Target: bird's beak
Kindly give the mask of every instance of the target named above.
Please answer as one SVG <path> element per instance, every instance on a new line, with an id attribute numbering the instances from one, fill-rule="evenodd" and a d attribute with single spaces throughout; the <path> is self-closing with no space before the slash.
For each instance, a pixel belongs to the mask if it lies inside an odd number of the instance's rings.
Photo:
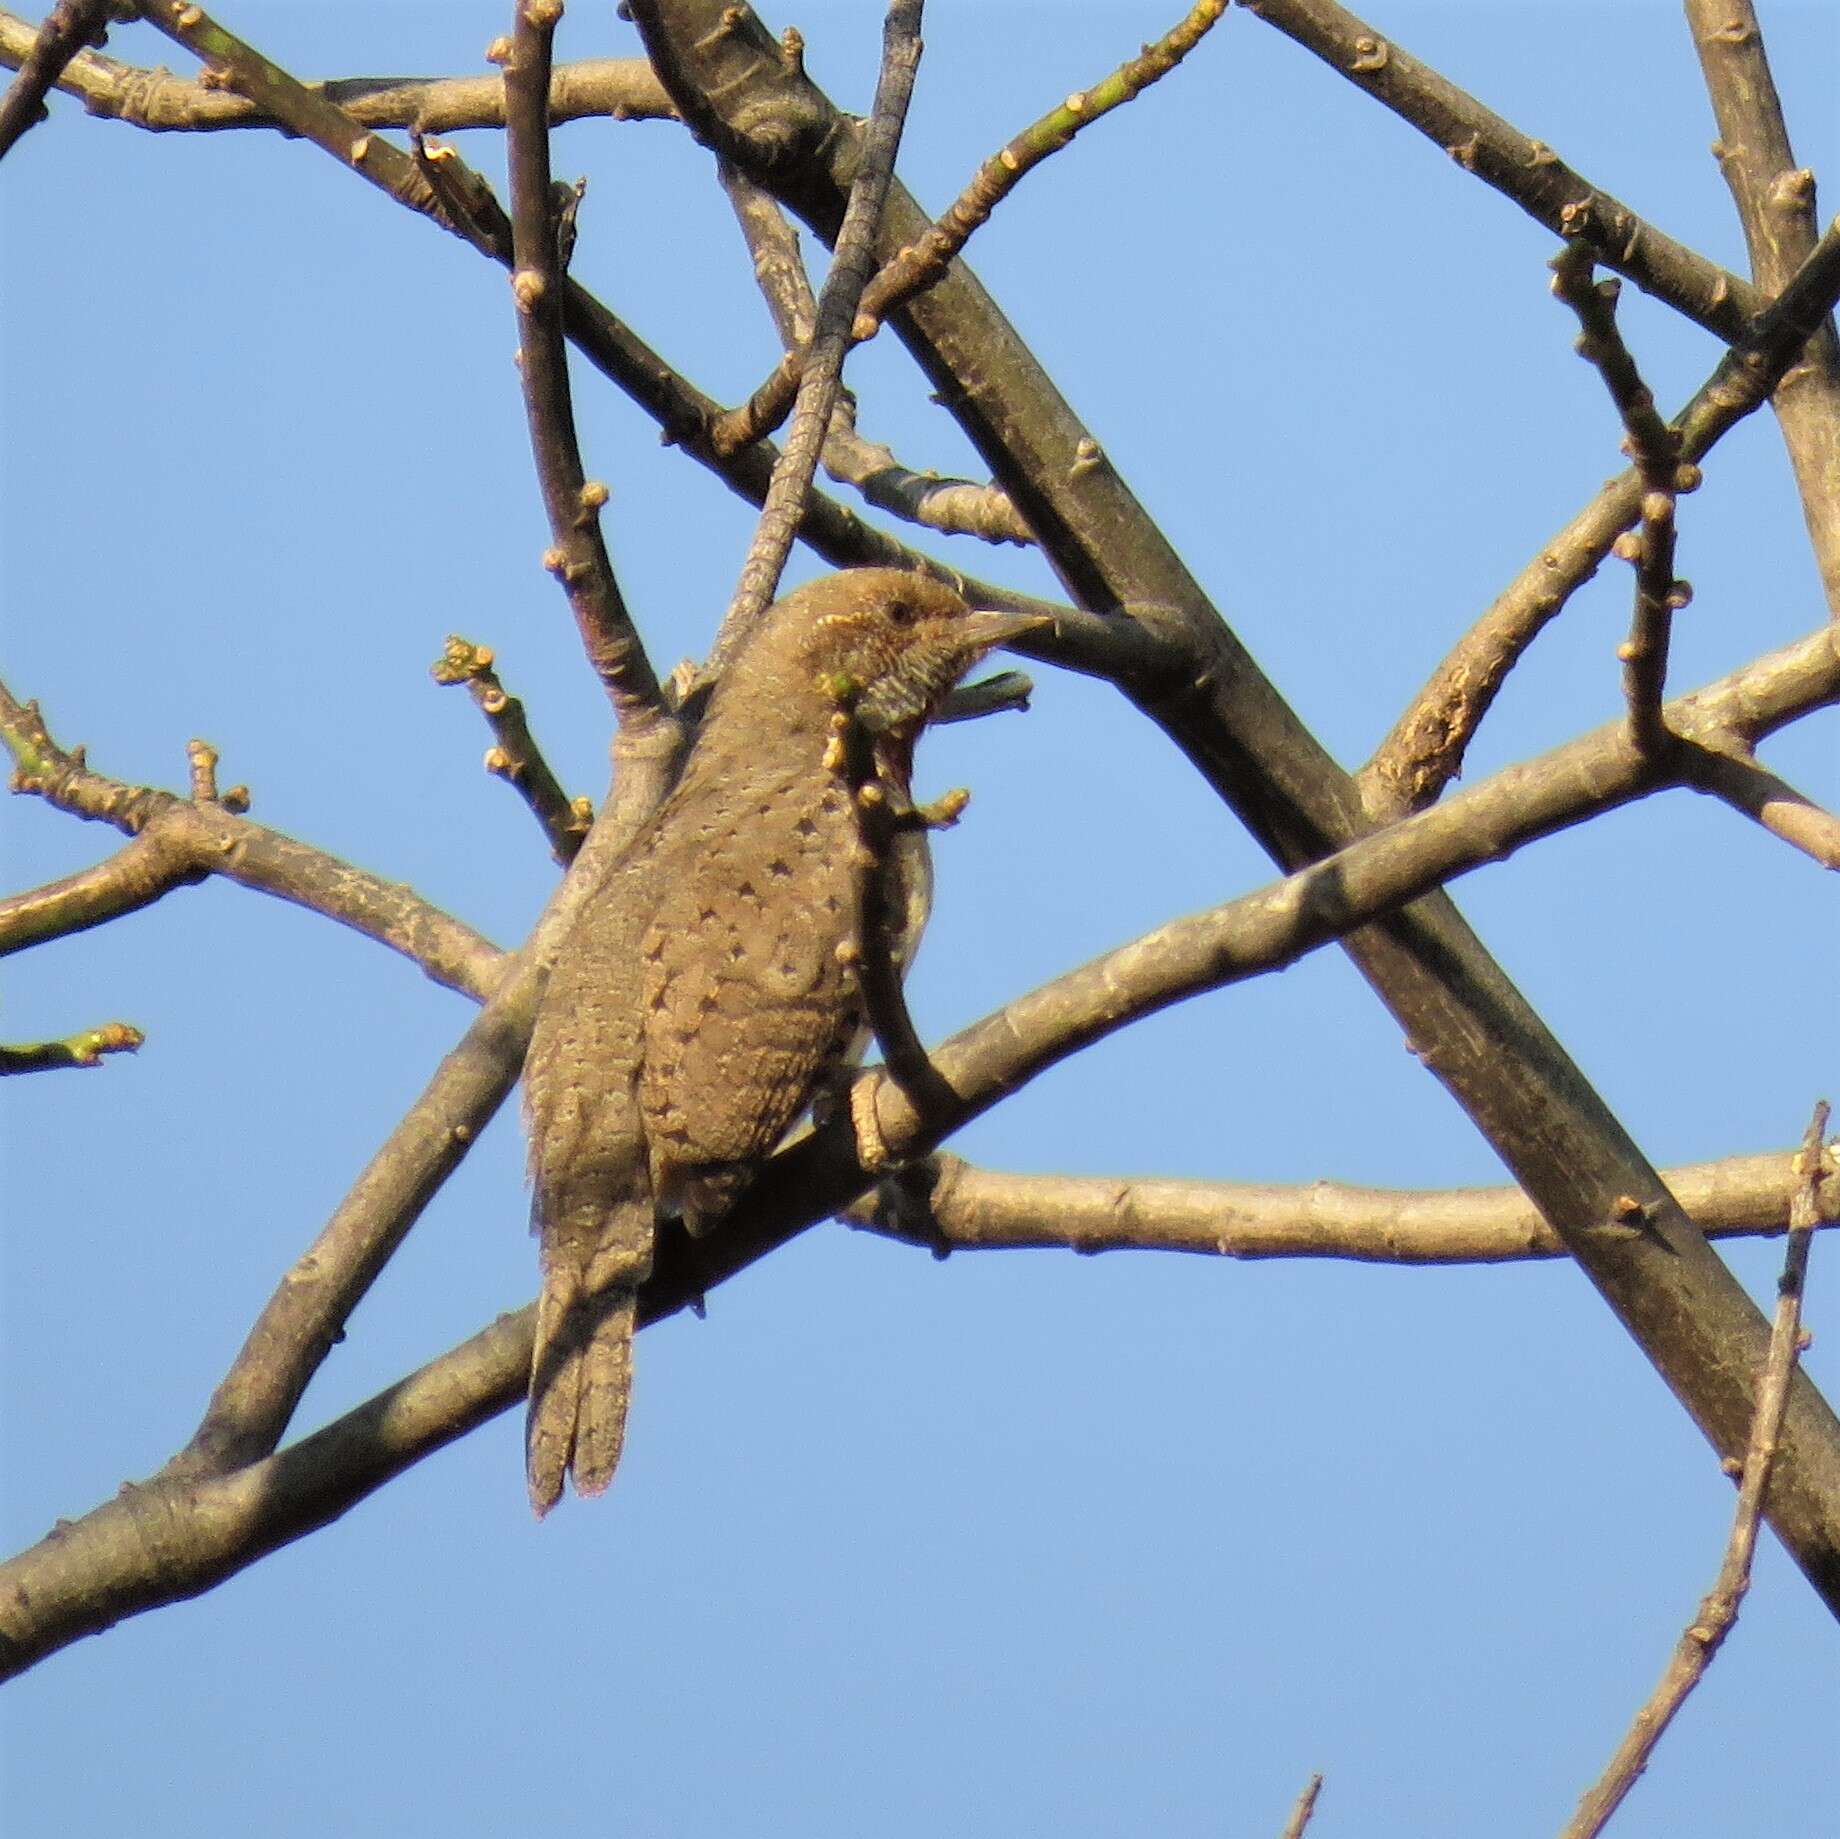
<path id="1" fill-rule="evenodd" d="M 954 635 L 969 650 L 983 653 L 1028 634 L 1052 629 L 1055 621 L 1048 615 L 974 610 L 954 621 Z"/>

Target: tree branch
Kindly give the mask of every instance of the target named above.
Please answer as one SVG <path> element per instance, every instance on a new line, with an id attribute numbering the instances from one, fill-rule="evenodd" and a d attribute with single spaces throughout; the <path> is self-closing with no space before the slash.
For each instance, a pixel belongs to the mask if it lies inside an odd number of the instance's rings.
<path id="1" fill-rule="evenodd" d="M 1374 817 L 1392 816 L 1430 804 L 1459 771 L 1468 745 L 1514 663 L 1641 515 L 1643 493 L 1640 475 L 1633 467 L 1612 480 L 1536 556 L 1447 655 L 1358 776 L 1363 802 Z M 1768 400 L 1840 293 L 1840 232 L 1831 228 L 1779 297 L 1756 320 L 1740 345 L 1723 357 L 1693 397 L 1670 421 L 1683 463 L 1698 463 L 1724 435 Z"/>
<path id="2" fill-rule="evenodd" d="M 1619 649 L 1632 740 L 1641 750 L 1659 755 L 1669 742 L 1661 717 L 1673 612 L 1686 605 L 1691 591 L 1674 577 L 1676 500 L 1678 491 L 1698 486 L 1699 470 L 1679 465 L 1679 436 L 1661 417 L 1618 328 L 1615 309 L 1620 282 L 1594 283 L 1592 253 L 1586 244 L 1574 240 L 1552 261 L 1554 291 L 1575 312 L 1583 329 L 1576 349 L 1600 372 L 1625 427 L 1624 449 L 1631 457 L 1641 489 L 1639 531 L 1620 536 L 1614 551 L 1636 567 L 1635 601 L 1629 638 Z"/>
<path id="3" fill-rule="evenodd" d="M 1089 1255 L 1118 1251 L 1178 1252 L 1245 1260 L 1323 1258 L 1408 1267 L 1519 1262 L 1567 1257 L 1567 1248 L 1519 1188 L 1412 1191 L 1366 1188 L 1321 1181 L 1303 1187 L 1214 1181 L 1027 1174 L 982 1169 L 942 1150 L 900 1170 L 839 1213 L 850 1225 L 936 1252 L 1053 1248 Z M 1710 1239 L 1779 1235 L 1787 1229 L 1796 1183 L 1789 1152 L 1733 1158 L 1667 1170 L 1662 1178 L 1696 1225 Z M 1840 1163 L 1830 1153 L 1819 1225 L 1840 1225 Z"/>
<path id="4" fill-rule="evenodd" d="M 0 955 L 92 927 L 150 904 L 172 889 L 215 874 L 333 919 L 409 958 L 436 982 L 479 998 L 496 987 L 506 955 L 472 928 L 429 904 L 401 884 L 387 881 L 238 815 L 227 803 L 192 802 L 156 788 L 132 786 L 89 770 L 80 748 L 68 754 L 52 740 L 34 703 L 19 704 L 0 683 L 0 739 L 16 760 L 13 790 L 36 792 L 57 808 L 85 819 L 110 823 L 134 839 L 125 849 L 87 871 L 0 903 Z"/>
<path id="5" fill-rule="evenodd" d="M 110 16 L 111 0 L 57 0 L 15 66 L 19 73 L 0 98 L 0 159 L 32 127 L 45 117 L 44 103 L 51 89 L 58 84 L 69 62 L 89 43 L 101 44 Z"/>
<path id="6" fill-rule="evenodd" d="M 1441 893 L 1348 936 L 1348 951 L 1403 1025 L 1415 1050 L 1450 1090 L 1531 1195 L 1716 1448 L 1734 1453 L 1749 1433 L 1748 1375 L 1768 1332 L 1756 1307 L 1683 1215 L 1627 1133 Z M 1258 669 L 1035 360 L 961 263 L 896 317 L 896 329 L 1032 529 L 1075 600 L 1090 608 L 1157 610 L 1154 630 L 1190 660 L 1186 682 L 1130 692 L 1282 863 L 1322 856 L 1365 828 L 1355 789 Z M 691 127 L 828 236 L 839 222 L 841 172 L 833 108 L 801 72 L 789 71 L 750 8 L 724 0 L 630 0 L 660 74 Z M 1812 1388 L 1797 1387 L 1772 1522 L 1826 1601 L 1840 1608 L 1840 1422 Z M 885 224 L 886 254 L 924 233 L 924 218 L 897 185 Z M 1598 1229 L 1625 1201 L 1645 1209 L 1653 1229 L 1639 1245 L 1615 1244 Z"/>
<path id="7" fill-rule="evenodd" d="M 512 37 L 493 48 L 504 60 L 513 247 L 512 294 L 517 306 L 523 388 L 532 447 L 554 546 L 543 559 L 565 588 L 590 663 L 610 698 L 619 727 L 638 743 L 675 725 L 620 591 L 602 535 L 599 514 L 609 495 L 604 485 L 586 480 L 574 422 L 563 328 L 563 222 L 552 193 L 547 114 L 553 33 L 562 11 L 560 0 L 518 0 Z M 649 810 L 661 797 L 668 775 L 650 788 Z M 622 773 L 618 792 L 628 794 L 630 775 Z"/>
<path id="8" fill-rule="evenodd" d="M 1084 127 L 1125 104 L 1173 70 L 1226 11 L 1226 0 L 1199 0 L 1173 29 L 1093 86 L 1077 92 L 1013 138 L 983 165 L 955 202 L 916 244 L 905 246 L 881 265 L 866 286 L 849 336 L 852 344 L 872 339 L 889 314 L 937 282 L 973 234 L 1028 171 L 1070 143 Z M 734 450 L 779 427 L 790 409 L 808 353 L 789 342 L 780 364 L 744 404 L 720 418 L 711 433 L 719 449 Z"/>
<path id="9" fill-rule="evenodd" d="M 487 771 L 509 783 L 527 805 L 548 840 L 555 860 L 564 867 L 574 859 L 593 819 L 592 802 L 586 798 L 570 800 L 533 737 L 522 701 L 505 690 L 496 672 L 493 650 L 450 634 L 442 657 L 431 669 L 436 682 L 445 685 L 464 683 L 495 738 L 483 761 Z"/>
<path id="10" fill-rule="evenodd" d="M 1686 12 L 1721 136 L 1713 149 L 1732 194 L 1749 249 L 1754 282 L 1765 295 L 1779 291 L 1816 246 L 1815 175 L 1796 164 L 1752 0 L 1686 0 Z M 1831 612 L 1840 618 L 1840 340 L 1830 319 L 1818 328 L 1774 394 L 1773 403 L 1796 477 L 1805 517 Z"/>
<path id="11" fill-rule="evenodd" d="M 145 1041 L 142 1032 L 128 1023 L 109 1022 L 58 1040 L 21 1045 L 0 1043 L 0 1077 L 39 1071 L 97 1067 L 106 1054 L 136 1051 Z"/>
<path id="12" fill-rule="evenodd" d="M 859 300 L 873 269 L 876 241 L 921 52 L 920 27 L 924 0 L 890 0 L 885 23 L 883 56 L 871 115 L 864 129 L 829 272 L 819 294 L 812 333 L 797 390 L 797 403 L 784 451 L 777 460 L 735 593 L 707 665 L 711 675 L 719 674 L 772 601 L 811 488 L 818 457 L 830 427 Z"/>
<path id="13" fill-rule="evenodd" d="M 1733 1625 L 1748 1588 L 1755 1547 L 1802 1335 L 1801 1310 L 1809 1251 L 1818 1217 L 1817 1186 L 1824 1178 L 1824 1137 L 1830 1108 L 1824 1100 L 1817 1104 L 1800 1152 L 1794 1159 L 1795 1193 L 1791 1207 L 1790 1228 L 1767 1356 L 1757 1377 L 1755 1414 L 1743 1463 L 1727 1463 L 1728 1470 L 1741 1478 L 1733 1525 L 1715 1586 L 1680 1639 L 1660 1682 L 1638 1713 L 1601 1779 L 1584 1797 L 1560 1839 L 1595 1839 L 1644 1771 L 1659 1740 L 1706 1671 Z"/>
<path id="14" fill-rule="evenodd" d="M 57 79 L 57 88 L 82 100 L 88 113 L 154 132 L 271 129 L 284 123 L 242 95 L 80 49 Z M 308 83 L 302 87 L 336 104 L 363 126 L 437 133 L 504 126 L 503 82 L 496 74 L 455 77 L 348 77 Z M 676 115 L 646 59 L 595 59 L 557 66 L 548 101 L 552 125 L 583 119 L 670 120 Z M 21 68 L 36 36 L 35 30 L 9 11 L 0 11 L 0 66 Z"/>
<path id="15" fill-rule="evenodd" d="M 888 447 L 868 441 L 856 431 L 854 401 L 847 390 L 841 390 L 820 458 L 830 478 L 854 486 L 866 501 L 906 521 L 949 534 L 970 534 L 986 541 L 1032 544 L 1033 538 L 1004 494 L 991 486 L 915 472 L 901 465 Z M 816 301 L 800 254 L 797 236 L 774 199 L 724 162 L 718 162 L 718 175 L 748 245 L 756 276 L 784 350 L 789 374 L 796 375 L 796 356 L 810 338 L 816 315 Z M 739 411 L 730 411 L 713 421 L 708 437 L 714 450 L 725 457 L 758 439 L 765 429 L 748 428 L 740 440 L 724 438 Z"/>
<path id="16" fill-rule="evenodd" d="M 1584 240 L 1602 263 L 1722 339 L 1735 343 L 1763 304 L 1756 288 L 1672 239 L 1566 165 L 1546 143 L 1531 139 L 1333 0 L 1241 0 L 1245 10 L 1266 21 L 1418 130 L 1459 164 L 1562 238 Z"/>

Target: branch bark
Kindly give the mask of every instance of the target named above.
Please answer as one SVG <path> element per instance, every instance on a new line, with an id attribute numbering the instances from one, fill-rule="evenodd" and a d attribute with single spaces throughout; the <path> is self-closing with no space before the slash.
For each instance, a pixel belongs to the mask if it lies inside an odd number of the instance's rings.
<path id="1" fill-rule="evenodd" d="M 1573 1250 L 1582 1266 L 1720 1454 L 1737 1454 L 1749 1430 L 1748 1376 L 1767 1339 L 1767 1324 L 1577 1068 L 1440 893 L 1349 937 L 1348 950 L 1406 1029 L 1409 1038 Z M 1002 315 L 960 263 L 896 320 L 904 341 L 1025 518 L 1077 603 L 1115 611 L 1129 602 L 1166 608 L 1157 633 L 1187 649 L 1193 671 L 1187 690 L 1135 697 L 1282 863 L 1318 858 L 1366 828 L 1356 790 L 1268 683 Z M 691 128 L 806 218 L 821 236 L 834 234 L 841 208 L 835 109 L 800 73 L 788 72 L 751 9 L 709 0 L 630 0 L 655 65 Z M 1830 1607 L 1840 1614 L 1840 1422 L 1811 1386 L 1797 1387 L 1772 1507 L 1774 1527 Z M 885 225 L 886 254 L 924 234 L 926 222 L 909 196 L 896 190 Z M 1599 1228 L 1627 1202 L 1641 1208 L 1653 1227 L 1639 1246 L 1612 1244 Z"/>

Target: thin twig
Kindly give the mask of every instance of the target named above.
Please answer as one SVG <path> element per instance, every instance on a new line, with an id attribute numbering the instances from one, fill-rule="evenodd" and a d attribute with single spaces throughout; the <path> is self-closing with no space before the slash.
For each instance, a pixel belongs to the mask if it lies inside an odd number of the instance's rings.
<path id="1" fill-rule="evenodd" d="M 445 685 L 463 683 L 491 729 L 495 742 L 484 757 L 485 770 L 509 783 L 527 805 L 548 840 L 554 858 L 565 867 L 574 858 L 593 820 L 592 802 L 586 798 L 569 799 L 531 733 L 523 702 L 505 690 L 495 670 L 493 649 L 450 634 L 442 657 L 431 669 L 436 682 Z"/>
<path id="2" fill-rule="evenodd" d="M 908 522 L 950 534 L 968 534 L 990 542 L 1033 543 L 1033 537 L 1006 494 L 992 485 L 918 473 L 902 465 L 887 446 L 869 441 L 855 429 L 855 404 L 847 390 L 840 390 L 820 460 L 831 479 L 854 486 L 866 501 Z M 726 162 L 718 162 L 718 175 L 748 245 L 757 281 L 793 370 L 815 322 L 816 302 L 799 250 L 798 237 L 777 201 Z M 737 440 L 733 411 L 713 421 L 707 435 L 716 452 L 726 458 L 758 438 L 765 428 L 744 430 Z"/>
<path id="3" fill-rule="evenodd" d="M 865 288 L 849 335 L 853 344 L 871 339 L 890 314 L 937 282 L 973 234 L 1028 171 L 1071 142 L 1084 127 L 1125 104 L 1173 70 L 1225 12 L 1227 0 L 1199 0 L 1174 28 L 1091 88 L 1074 92 L 985 161 L 958 198 L 917 243 L 903 248 L 879 268 Z M 807 354 L 789 342 L 785 358 L 742 406 L 722 417 L 711 431 L 719 451 L 733 451 L 780 427 L 791 407 Z"/>
<path id="4" fill-rule="evenodd" d="M 805 506 L 834 407 L 856 310 L 874 263 L 874 248 L 921 52 L 920 28 L 924 0 L 890 0 L 884 28 L 883 55 L 872 112 L 863 130 L 857 170 L 825 283 L 820 293 L 807 362 L 799 384 L 796 409 L 784 450 L 777 461 L 735 593 L 708 663 L 711 673 L 718 673 L 771 602 Z"/>
<path id="5" fill-rule="evenodd" d="M 1729 343 L 1739 339 L 1764 302 L 1757 289 L 1669 237 L 1566 165 L 1546 143 L 1527 136 L 1333 0 L 1243 0 L 1244 9 L 1274 26 L 1430 139 L 1462 167 L 1505 196 L 1560 237 L 1588 241 L 1599 261 Z"/>
<path id="6" fill-rule="evenodd" d="M 518 0 L 512 37 L 493 47 L 504 63 L 514 262 L 510 285 L 518 316 L 522 379 L 531 443 L 553 543 L 543 560 L 565 589 L 589 661 L 610 699 L 619 725 L 637 734 L 675 724 L 621 594 L 601 532 L 600 510 L 609 497 L 605 485 L 585 478 L 574 421 L 563 327 L 563 218 L 552 188 L 546 111 L 554 29 L 562 14 L 561 0 Z"/>
<path id="7" fill-rule="evenodd" d="M 238 815 L 239 787 L 210 802 L 189 800 L 157 788 L 130 785 L 91 770 L 80 747 L 67 752 L 52 740 L 35 703 L 20 704 L 0 683 L 0 741 L 15 759 L 14 790 L 33 792 L 72 816 L 110 824 L 135 840 L 103 864 L 0 905 L 0 954 L 87 929 L 150 904 L 169 891 L 214 874 L 283 899 L 343 924 L 406 956 L 438 983 L 480 998 L 491 991 L 502 974 L 507 955 L 473 929 L 423 900 L 400 883 L 385 880 Z"/>
<path id="8" fill-rule="evenodd" d="M 146 1038 L 138 1028 L 124 1022 L 110 1022 L 58 1040 L 18 1045 L 0 1044 L 0 1076 L 70 1068 L 92 1068 L 99 1065 L 104 1055 L 138 1050 Z"/>
<path id="9" fill-rule="evenodd" d="M 1567 1247 L 1518 1188 L 1401 1191 L 1319 1181 L 1306 1185 L 1020 1173 L 980 1168 L 942 1150 L 904 1167 L 898 1179 L 853 1202 L 839 1215 L 852 1226 L 936 1252 L 1062 1248 L 1085 1256 L 1122 1251 L 1190 1254 L 1246 1260 L 1321 1258 L 1403 1267 L 1506 1263 L 1564 1257 Z M 1710 1239 L 1780 1235 L 1786 1231 L 1795 1184 L 1787 1152 L 1734 1158 L 1666 1170 L 1663 1179 L 1700 1230 Z M 1826 1186 L 1822 1225 L 1840 1224 L 1840 1179 Z"/>
<path id="10" fill-rule="evenodd" d="M 1814 173 L 1797 166 L 1752 0 L 1686 0 L 1686 12 L 1720 132 L 1713 149 L 1733 197 L 1748 246 L 1755 285 L 1767 295 L 1778 291 L 1815 246 L 1817 231 Z M 1840 618 L 1840 340 L 1830 322 L 1819 328 L 1772 398 L 1796 478 L 1807 524 L 1831 613 Z"/>
<path id="11" fill-rule="evenodd" d="M 1688 604 L 1690 589 L 1674 577 L 1676 493 L 1698 486 L 1699 470 L 1679 465 L 1679 433 L 1662 419 L 1617 326 L 1615 311 L 1620 282 L 1594 282 L 1592 250 L 1583 241 L 1573 241 L 1552 261 L 1553 289 L 1581 321 L 1578 353 L 1597 369 L 1625 425 L 1625 450 L 1634 463 L 1641 490 L 1639 530 L 1621 535 L 1613 550 L 1637 570 L 1630 636 L 1618 649 L 1632 738 L 1640 750 L 1659 755 L 1669 741 L 1660 719 L 1673 613 Z"/>
<path id="12" fill-rule="evenodd" d="M 36 123 L 45 118 L 44 102 L 72 59 L 88 44 L 101 44 L 109 20 L 112 0 L 56 0 L 17 66 L 18 74 L 0 98 L 0 159 Z"/>
<path id="13" fill-rule="evenodd" d="M 1322 1773 L 1315 1773 L 1299 1795 L 1279 1839 L 1302 1839 L 1309 1825 L 1324 1783 Z"/>
<path id="14" fill-rule="evenodd" d="M 1819 1213 L 1816 1188 L 1823 1178 L 1824 1139 L 1830 1108 L 1825 1100 L 1817 1103 L 1794 1167 L 1796 1182 L 1788 1238 L 1767 1355 L 1756 1384 L 1756 1404 L 1748 1448 L 1740 1465 L 1728 1465 L 1741 1480 L 1733 1524 L 1715 1585 L 1683 1633 L 1658 1685 L 1639 1711 L 1600 1780 L 1585 1795 L 1561 1839 L 1595 1839 L 1646 1768 L 1662 1735 L 1705 1673 L 1736 1620 L 1746 1591 L 1795 1366 L 1802 1343 L 1801 1310 L 1809 1252 Z"/>
<path id="15" fill-rule="evenodd" d="M 919 941 L 912 933 L 913 914 L 897 898 L 906 885 L 897 857 L 901 848 L 925 848 L 925 831 L 954 824 L 968 801 L 968 792 L 952 791 L 930 807 L 914 807 L 879 773 L 874 735 L 845 707 L 833 716 L 833 740 L 826 760 L 847 786 L 857 823 L 856 899 L 857 931 L 851 944 L 855 981 L 887 1071 L 917 1114 L 924 1116 L 955 1096 L 940 1080 L 904 1001 L 903 973 Z"/>

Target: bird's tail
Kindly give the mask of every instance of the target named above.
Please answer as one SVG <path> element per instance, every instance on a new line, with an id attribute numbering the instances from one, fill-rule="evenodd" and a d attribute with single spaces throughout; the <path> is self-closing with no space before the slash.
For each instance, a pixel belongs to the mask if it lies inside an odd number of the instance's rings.
<path id="1" fill-rule="evenodd" d="M 572 1232 L 568 1221 L 546 1231 L 526 1430 L 527 1479 L 532 1506 L 540 1518 L 560 1499 L 565 1477 L 571 1475 L 578 1495 L 597 1495 L 608 1487 L 621 1454 L 631 1386 L 631 1344 L 636 1322 L 636 1284 L 644 1279 L 649 1257 L 636 1253 L 602 1207 Z"/>

